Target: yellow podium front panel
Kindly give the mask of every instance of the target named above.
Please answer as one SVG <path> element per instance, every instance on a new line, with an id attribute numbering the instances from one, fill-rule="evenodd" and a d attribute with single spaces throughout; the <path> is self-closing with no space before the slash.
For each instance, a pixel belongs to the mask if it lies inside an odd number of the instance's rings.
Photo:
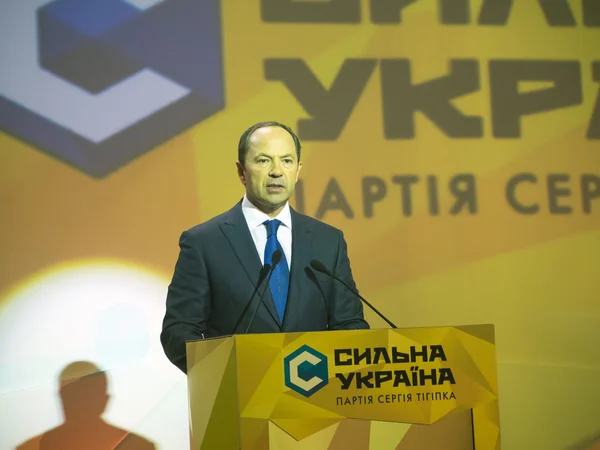
<path id="1" fill-rule="evenodd" d="M 442 448 L 449 450 L 500 450 L 497 380 L 493 325 L 458 327 L 337 331 L 310 333 L 267 334 L 243 335 L 188 343 L 188 378 L 193 449 L 293 450 L 298 449 L 316 450 L 327 449 L 412 450 Z"/>

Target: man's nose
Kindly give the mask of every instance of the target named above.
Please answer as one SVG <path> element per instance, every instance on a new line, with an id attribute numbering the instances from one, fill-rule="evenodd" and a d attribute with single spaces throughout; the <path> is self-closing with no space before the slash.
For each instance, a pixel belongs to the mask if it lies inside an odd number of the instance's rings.
<path id="1" fill-rule="evenodd" d="M 278 177 L 282 176 L 282 172 L 280 163 L 276 161 L 273 164 L 273 165 L 269 174 L 272 177 Z"/>

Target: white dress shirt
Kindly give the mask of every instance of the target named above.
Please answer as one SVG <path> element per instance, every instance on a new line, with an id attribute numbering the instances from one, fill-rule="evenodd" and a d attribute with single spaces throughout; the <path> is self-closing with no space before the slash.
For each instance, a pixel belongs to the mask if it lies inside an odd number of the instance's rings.
<path id="1" fill-rule="evenodd" d="M 264 254 L 267 238 L 267 229 L 263 222 L 273 219 L 257 208 L 247 199 L 245 194 L 242 203 L 242 211 L 258 253 L 262 264 L 264 265 Z M 292 249 L 292 224 L 289 203 L 286 203 L 283 209 L 274 219 L 278 219 L 282 222 L 277 231 L 277 238 L 283 249 L 287 261 L 288 267 L 291 267 Z"/>

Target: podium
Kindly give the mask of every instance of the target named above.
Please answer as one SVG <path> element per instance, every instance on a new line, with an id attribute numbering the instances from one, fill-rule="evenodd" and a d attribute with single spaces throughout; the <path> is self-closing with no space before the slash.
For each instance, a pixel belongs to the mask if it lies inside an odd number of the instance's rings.
<path id="1" fill-rule="evenodd" d="M 188 386 L 192 449 L 197 450 L 362 450 L 501 450 L 500 437 L 495 346 L 493 325 L 396 329 L 327 331 L 321 332 L 238 335 L 187 342 Z"/>

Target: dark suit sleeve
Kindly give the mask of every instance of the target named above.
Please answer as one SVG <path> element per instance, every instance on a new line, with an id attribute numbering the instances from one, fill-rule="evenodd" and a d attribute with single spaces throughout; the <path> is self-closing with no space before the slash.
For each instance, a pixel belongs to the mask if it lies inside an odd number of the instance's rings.
<path id="1" fill-rule="evenodd" d="M 187 232 L 183 232 L 179 242 L 180 252 L 168 290 L 166 302 L 166 309 L 161 336 L 161 342 L 165 353 L 171 362 L 187 374 L 186 357 L 186 341 L 202 339 L 207 327 L 210 311 L 210 287 L 207 269 L 198 244 L 189 236 Z"/>
<path id="2" fill-rule="evenodd" d="M 369 329 L 369 325 L 364 319 L 362 302 L 339 282 L 335 282 L 333 300 L 330 306 L 329 325 L 329 329 L 333 330 L 348 329 Z M 336 276 L 344 280 L 344 282 L 357 291 L 355 282 L 353 278 L 347 251 L 347 245 L 342 231 L 339 231 L 338 248 L 337 261 L 333 271 Z"/>

